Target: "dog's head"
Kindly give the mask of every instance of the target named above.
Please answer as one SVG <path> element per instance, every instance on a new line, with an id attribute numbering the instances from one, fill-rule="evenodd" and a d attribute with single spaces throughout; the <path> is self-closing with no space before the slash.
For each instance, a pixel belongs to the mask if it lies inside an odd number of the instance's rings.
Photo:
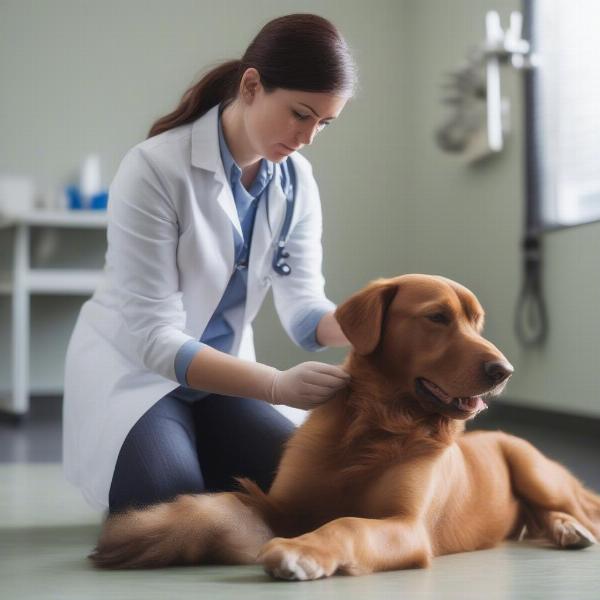
<path id="1" fill-rule="evenodd" d="M 501 393 L 513 371 L 513 367 L 496 347 L 481 336 L 484 320 L 484 312 L 475 295 L 463 286 L 451 280 L 437 276 L 413 274 L 374 281 L 338 307 L 335 315 L 354 352 L 369 369 L 369 376 L 382 379 L 398 393 L 426 413 L 436 413 L 454 419 L 469 419 L 488 406 L 484 400 Z"/>

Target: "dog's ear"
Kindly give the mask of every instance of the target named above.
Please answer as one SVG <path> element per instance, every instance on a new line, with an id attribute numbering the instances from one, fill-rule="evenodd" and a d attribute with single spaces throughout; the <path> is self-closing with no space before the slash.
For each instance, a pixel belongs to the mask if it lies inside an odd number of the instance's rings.
<path id="1" fill-rule="evenodd" d="M 336 309 L 334 315 L 344 333 L 357 353 L 363 355 L 371 354 L 376 348 L 380 340 L 385 313 L 393 299 L 397 290 L 398 284 L 388 279 L 379 279 L 372 282 L 364 288 L 351 296 Z"/>

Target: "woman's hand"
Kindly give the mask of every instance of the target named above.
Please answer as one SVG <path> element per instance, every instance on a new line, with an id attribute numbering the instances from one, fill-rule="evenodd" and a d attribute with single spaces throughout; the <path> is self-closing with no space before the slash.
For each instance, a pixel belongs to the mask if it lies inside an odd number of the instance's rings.
<path id="1" fill-rule="evenodd" d="M 336 366 L 314 361 L 307 361 L 299 364 L 285 371 L 276 370 L 267 401 L 272 404 L 282 404 L 297 408 L 308 410 L 316 407 L 330 399 L 335 393 L 349 384 L 350 375 L 341 368 Z"/>

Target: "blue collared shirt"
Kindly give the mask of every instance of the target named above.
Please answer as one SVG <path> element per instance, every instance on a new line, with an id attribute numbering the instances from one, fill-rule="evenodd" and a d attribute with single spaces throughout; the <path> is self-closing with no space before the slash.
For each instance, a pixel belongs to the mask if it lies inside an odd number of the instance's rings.
<path id="1" fill-rule="evenodd" d="M 273 177 L 275 169 L 272 162 L 262 159 L 255 179 L 247 191 L 241 181 L 242 171 L 233 158 L 225 140 L 220 116 L 218 122 L 218 131 L 220 151 L 225 173 L 230 184 L 242 230 L 243 238 L 232 224 L 234 237 L 236 268 L 233 273 L 220 303 L 211 318 L 199 341 L 191 340 L 185 343 L 178 352 L 175 359 L 175 372 L 181 386 L 188 386 L 186 375 L 190 363 L 195 354 L 203 348 L 209 346 L 226 353 L 230 352 L 234 338 L 234 332 L 227 318 L 230 311 L 237 308 L 246 301 L 248 268 L 247 269 L 254 220 L 259 202 L 264 201 L 265 191 Z M 295 339 L 300 346 L 309 351 L 316 351 L 324 349 L 316 340 L 316 328 L 323 315 L 331 309 L 329 305 L 300 314 L 293 330 Z M 176 391 L 187 397 L 192 392 L 195 399 L 200 398 L 198 390 L 185 389 L 181 387 Z"/>

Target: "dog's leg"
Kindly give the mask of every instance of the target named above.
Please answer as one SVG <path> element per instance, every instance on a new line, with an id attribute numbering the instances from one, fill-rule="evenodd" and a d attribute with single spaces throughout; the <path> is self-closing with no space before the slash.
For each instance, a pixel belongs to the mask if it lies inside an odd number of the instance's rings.
<path id="1" fill-rule="evenodd" d="M 264 546 L 257 559 L 263 566 L 266 572 L 276 578 L 294 580 L 310 580 L 328 576 L 338 571 L 345 574 L 358 575 L 379 571 L 428 566 L 432 555 L 428 535 L 422 523 L 410 522 L 397 518 L 371 519 L 352 517 L 343 517 L 330 522 L 311 532 L 294 538 L 274 538 Z"/>
<path id="2" fill-rule="evenodd" d="M 89 557 L 97 567 L 120 568 L 156 567 L 177 564 L 196 564 L 202 562 L 214 562 L 230 564 L 254 564 L 260 548 L 274 535 L 257 510 L 246 505 L 234 493 L 214 493 L 216 494 L 181 495 L 171 502 L 158 504 L 141 510 L 132 510 L 111 516 L 106 520 L 96 549 Z"/>
<path id="3" fill-rule="evenodd" d="M 600 537 L 600 496 L 587 489 L 564 467 L 558 463 L 547 458 L 533 446 L 524 440 L 507 434 L 501 434 L 499 438 L 500 446 L 509 466 L 514 494 L 526 503 L 526 509 L 533 521 L 529 523 L 529 528 L 545 529 L 545 536 L 554 541 L 562 539 L 560 531 L 563 526 L 569 529 L 570 533 L 565 533 L 565 541 L 574 535 L 572 530 L 583 527 L 586 533 L 580 532 L 583 538 L 594 540 Z M 565 521 L 561 514 L 571 518 Z"/>

